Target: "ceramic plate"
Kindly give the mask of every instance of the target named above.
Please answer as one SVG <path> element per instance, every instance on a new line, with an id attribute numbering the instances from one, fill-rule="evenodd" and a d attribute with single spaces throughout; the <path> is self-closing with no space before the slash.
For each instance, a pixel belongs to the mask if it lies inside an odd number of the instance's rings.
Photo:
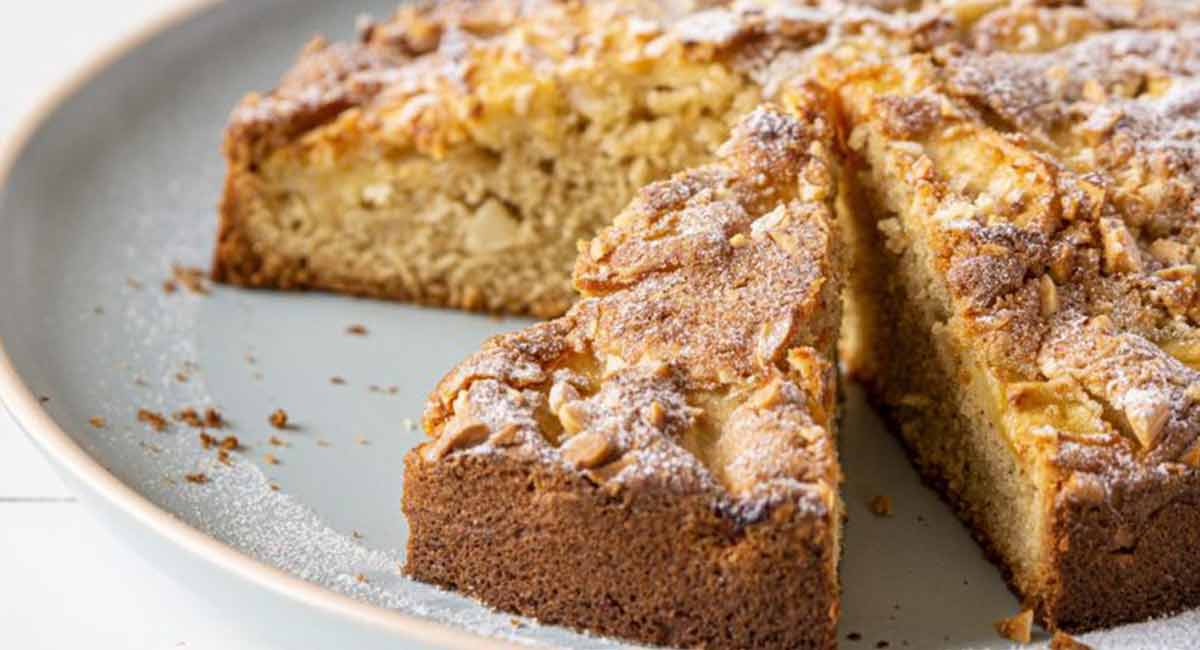
<path id="1" fill-rule="evenodd" d="M 122 537 L 171 574 L 227 606 L 237 630 L 283 647 L 508 647 L 514 642 L 551 647 L 614 648 L 621 644 L 495 613 L 471 601 L 400 577 L 407 531 L 399 506 L 403 480 L 402 454 L 423 438 L 417 426 L 424 397 L 441 374 L 489 335 L 523 326 L 523 321 L 312 294 L 278 294 L 213 287 L 207 294 L 163 288 L 175 265 L 205 268 L 212 247 L 223 168 L 219 147 L 225 116 L 244 90 L 270 88 L 308 36 L 319 32 L 348 39 L 358 13 L 386 14 L 393 4 L 257 1 L 195 7 L 94 65 L 31 122 L 9 154 L 0 211 L 0 398 L 78 493 Z M 1004 648 L 991 623 L 1018 610 L 1017 602 L 946 507 L 917 481 L 901 450 L 851 386 L 845 404 L 843 447 L 848 508 L 841 635 L 843 647 Z M 199 443 L 196 430 L 173 420 L 163 433 L 138 420 L 139 408 L 161 413 L 217 407 L 244 447 L 227 466 Z M 1198 628 L 1196 615 L 1091 636 L 1098 645 L 1181 648 Z M 865 505 L 876 494 L 893 498 L 894 516 L 875 518 Z M 267 425 L 268 414 L 285 408 L 295 426 L 282 433 Z M 353 323 L 366 326 L 366 336 L 346 333 Z"/>

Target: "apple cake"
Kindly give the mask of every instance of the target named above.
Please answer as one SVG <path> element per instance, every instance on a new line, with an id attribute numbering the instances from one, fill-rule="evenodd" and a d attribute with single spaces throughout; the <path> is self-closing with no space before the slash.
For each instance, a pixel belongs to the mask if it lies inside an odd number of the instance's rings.
<path id="1" fill-rule="evenodd" d="M 842 514 L 835 436 L 837 342 L 841 278 L 834 211 L 838 172 L 831 150 L 833 126 L 819 92 L 802 88 L 788 112 L 766 106 L 746 115 L 712 163 L 646 186 L 613 223 L 582 249 L 573 275 L 583 297 L 564 316 L 491 340 L 439 382 L 427 405 L 423 424 L 432 438 L 406 455 L 403 507 L 411 529 L 405 573 L 419 580 L 454 589 L 504 611 L 646 643 L 705 648 L 833 648 L 838 610 L 837 568 Z"/>
<path id="2" fill-rule="evenodd" d="M 865 41 L 822 56 L 815 69 L 838 99 L 850 159 L 854 272 L 849 308 L 855 329 L 843 357 L 892 418 L 922 473 L 946 496 L 1002 567 L 1015 590 L 1050 628 L 1083 631 L 1200 606 L 1200 408 L 1200 79 L 1200 24 L 1158 2 L 1113 18 L 1069 3 L 1010 7 L 974 22 L 965 43 L 896 58 Z"/>
<path id="3" fill-rule="evenodd" d="M 802 68 L 810 47 L 825 40 L 836 22 L 838 33 L 889 34 L 888 43 L 923 43 L 943 36 L 945 23 L 933 14 L 891 16 L 867 5 L 901 9 L 916 2 L 858 0 L 853 11 L 832 2 L 689 2 L 684 0 L 571 2 L 548 0 L 456 0 L 405 5 L 388 21 L 362 23 L 359 42 L 335 44 L 313 39 L 274 91 L 248 95 L 232 113 L 224 144 L 228 168 L 212 276 L 218 281 L 253 287 L 318 289 L 429 304 L 550 317 L 561 314 L 574 299 L 570 278 L 577 240 L 590 237 L 645 184 L 710 160 L 734 121 L 776 92 L 781 82 Z"/>

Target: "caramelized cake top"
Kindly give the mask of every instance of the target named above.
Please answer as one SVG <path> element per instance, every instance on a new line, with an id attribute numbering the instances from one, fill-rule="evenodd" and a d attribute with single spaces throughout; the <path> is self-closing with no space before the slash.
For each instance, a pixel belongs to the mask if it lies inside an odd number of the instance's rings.
<path id="1" fill-rule="evenodd" d="M 884 34 L 896 47 L 925 46 L 949 36 L 948 22 L 936 12 L 887 14 L 919 3 L 906 0 L 793 0 L 788 2 L 659 0 L 576 2 L 544 0 L 455 0 L 405 4 L 387 21 L 362 21 L 357 42 L 332 44 L 319 37 L 307 44 L 296 65 L 270 93 L 247 95 L 232 114 L 225 142 L 230 160 L 248 164 L 324 125 L 333 125 L 343 140 L 368 131 L 378 145 L 438 156 L 468 140 L 499 146 L 495 125 L 519 121 L 545 135 L 575 125 L 563 123 L 558 107 L 565 103 L 590 119 L 604 121 L 606 96 L 562 95 L 572 79 L 591 78 L 601 85 L 644 74 L 652 64 L 696 77 L 696 84 L 715 83 L 695 68 L 697 64 L 723 63 L 729 75 L 745 75 L 768 96 L 805 65 L 805 51 L 835 33 Z"/>
<path id="2" fill-rule="evenodd" d="M 423 424 L 434 439 L 420 451 L 431 463 L 455 453 L 505 453 L 581 474 L 607 489 L 660 489 L 682 494 L 712 494 L 721 510 L 748 524 L 784 500 L 817 516 L 834 512 L 839 477 L 832 431 L 836 374 L 831 355 L 837 337 L 840 281 L 832 209 L 836 172 L 831 159 L 832 126 L 818 93 L 802 88 L 792 95 L 794 103 L 813 101 L 810 109 L 795 107 L 800 122 L 776 108 L 759 108 L 742 120 L 714 163 L 648 186 L 608 229 L 582 248 L 575 279 L 585 297 L 561 318 L 493 339 L 439 382 L 427 406 Z"/>
<path id="3" fill-rule="evenodd" d="M 849 126 L 848 146 L 871 162 L 876 187 L 888 209 L 903 216 L 879 223 L 889 247 L 901 250 L 914 244 L 943 281 L 951 311 L 947 323 L 972 345 L 990 376 L 1015 447 L 1049 455 L 1066 467 L 1138 481 L 1200 466 L 1200 308 L 1197 271 L 1200 256 L 1200 24 L 1187 22 L 1195 8 L 1170 12 L 1170 3 L 1145 3 L 1151 10 L 1115 17 L 1083 7 L 1028 8 L 989 15 L 973 26 L 974 49 L 956 45 L 887 62 L 864 43 L 857 52 L 828 57 L 822 74 L 839 87 Z M 1148 25 L 1156 28 L 1112 29 L 1113 21 Z"/>

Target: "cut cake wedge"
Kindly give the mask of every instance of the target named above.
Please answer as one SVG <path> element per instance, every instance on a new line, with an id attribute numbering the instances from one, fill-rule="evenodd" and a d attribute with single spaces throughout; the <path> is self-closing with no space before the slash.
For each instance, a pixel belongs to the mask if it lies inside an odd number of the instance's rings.
<path id="1" fill-rule="evenodd" d="M 848 147 L 859 164 L 849 194 L 857 202 L 853 347 L 845 359 L 885 406 L 924 475 L 943 492 L 1005 570 L 1011 583 L 1048 626 L 1075 631 L 1110 626 L 1200 605 L 1200 377 L 1200 301 L 1197 289 L 1200 243 L 1200 25 L 1154 17 L 1152 29 L 1110 29 L 1103 20 L 1079 21 L 1083 8 L 1054 6 L 990 18 L 975 27 L 1025 35 L 1021 38 L 974 38 L 975 48 L 947 47 L 928 55 L 891 58 L 858 41 L 859 51 L 834 53 L 820 66 L 842 105 Z"/>
<path id="2" fill-rule="evenodd" d="M 648 186 L 611 226 L 582 248 L 574 277 L 584 296 L 565 316 L 496 338 L 448 374 L 431 395 L 423 422 L 432 439 L 407 454 L 403 506 L 411 529 L 405 572 L 414 578 L 460 591 L 502 610 L 572 627 L 649 643 L 706 648 L 833 648 L 838 610 L 837 570 L 841 524 L 835 433 L 836 363 L 841 277 L 833 208 L 838 177 L 826 100 L 810 89 L 798 89 L 789 114 L 766 106 L 744 118 L 713 163 Z"/>

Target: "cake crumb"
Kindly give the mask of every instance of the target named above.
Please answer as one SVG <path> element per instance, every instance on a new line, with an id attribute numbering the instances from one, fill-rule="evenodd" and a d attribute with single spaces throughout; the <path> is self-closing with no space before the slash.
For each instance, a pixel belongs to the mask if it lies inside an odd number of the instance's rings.
<path id="1" fill-rule="evenodd" d="M 358 531 L 356 530 L 352 530 L 351 534 L 353 539 L 358 540 L 363 539 L 363 535 Z"/>
<path id="2" fill-rule="evenodd" d="M 137 411 L 137 421 L 145 423 L 158 432 L 162 432 L 166 430 L 168 426 L 167 420 L 161 414 L 142 408 Z"/>
<path id="3" fill-rule="evenodd" d="M 361 573 L 359 573 L 355 575 L 355 580 L 359 583 L 366 584 L 368 581 L 367 577 Z"/>
<path id="4" fill-rule="evenodd" d="M 288 414 L 282 409 L 278 409 L 270 415 L 268 422 L 274 427 L 278 429 L 286 429 L 288 426 Z"/>
<path id="5" fill-rule="evenodd" d="M 44 404 L 50 401 L 51 398 L 43 395 L 38 397 L 38 400 L 40 404 Z"/>
<path id="6" fill-rule="evenodd" d="M 319 439 L 316 441 L 316 445 L 320 447 L 332 447 L 331 443 L 323 439 Z"/>
<path id="7" fill-rule="evenodd" d="M 356 436 L 354 440 L 356 444 L 365 446 L 370 444 L 370 440 L 364 437 L 360 435 L 361 436 Z"/>
<path id="8" fill-rule="evenodd" d="M 193 474 L 188 474 L 184 477 L 187 482 L 195 484 L 205 484 L 209 482 L 209 479 L 206 474 L 202 473 L 191 473 Z"/>
<path id="9" fill-rule="evenodd" d="M 270 453 L 266 453 L 263 457 L 265 462 L 274 465 L 279 465 L 280 461 L 274 454 Z"/>
<path id="10" fill-rule="evenodd" d="M 152 454 L 156 454 L 161 453 L 162 449 L 153 443 L 149 443 L 144 441 L 140 441 L 139 444 L 143 449 Z"/>
<path id="11" fill-rule="evenodd" d="M 885 640 L 881 640 L 876 643 L 875 647 L 878 649 L 888 648 L 891 643 Z"/>
<path id="12" fill-rule="evenodd" d="M 204 424 L 211 428 L 222 428 L 225 423 L 222 415 L 214 408 L 210 407 L 205 410 L 204 419 Z"/>
<path id="13" fill-rule="evenodd" d="M 346 330 L 347 334 L 358 336 L 366 336 L 369 332 L 365 325 L 360 324 L 350 324 Z"/>
<path id="14" fill-rule="evenodd" d="M 345 385 L 347 382 L 343 377 L 339 376 L 334 376 L 330 378 L 330 383 L 336 385 Z"/>
<path id="15" fill-rule="evenodd" d="M 209 295 L 209 290 L 204 280 L 206 274 L 205 270 L 195 267 L 186 267 L 179 264 L 172 264 L 172 278 L 167 282 L 177 286 L 182 286 L 193 293 L 201 295 Z M 168 291 L 169 294 L 174 291 Z"/>
<path id="16" fill-rule="evenodd" d="M 183 371 L 178 371 L 173 377 L 180 383 L 187 383 L 190 379 L 190 375 Z"/>
<path id="17" fill-rule="evenodd" d="M 211 449 L 217 442 L 215 438 L 206 432 L 203 431 L 199 433 L 198 437 L 202 446 L 206 450 Z"/>
<path id="18" fill-rule="evenodd" d="M 239 449 L 241 445 L 239 440 L 236 436 L 230 435 L 221 439 L 218 446 L 221 450 L 228 451 L 235 451 Z"/>
<path id="19" fill-rule="evenodd" d="M 98 416 L 94 416 L 89 419 L 90 425 L 95 428 L 101 429 L 106 427 L 106 419 L 102 417 Z"/>
<path id="20" fill-rule="evenodd" d="M 1005 638 L 1020 643 L 1029 643 L 1032 637 L 1033 610 L 1027 609 L 1009 618 L 999 620 L 994 623 L 995 628 L 998 633 Z"/>
<path id="21" fill-rule="evenodd" d="M 269 489 L 272 491 L 279 491 L 280 489 L 279 485 L 275 483 L 271 482 L 273 483 L 269 483 Z"/>
<path id="22" fill-rule="evenodd" d="M 132 289 L 139 290 L 143 288 L 143 284 L 135 278 L 131 277 L 126 277 L 126 286 Z"/>
<path id="23" fill-rule="evenodd" d="M 886 495 L 877 495 L 870 500 L 868 506 L 872 513 L 880 517 L 887 517 L 892 515 L 892 504 L 891 497 Z"/>
<path id="24" fill-rule="evenodd" d="M 219 449 L 217 455 L 217 461 L 225 465 L 230 465 L 230 455 L 228 451 L 224 449 Z"/>
<path id="25" fill-rule="evenodd" d="M 171 280 L 163 281 L 162 290 L 167 294 L 172 294 L 176 293 L 178 288 L 175 282 Z"/>
<path id="26" fill-rule="evenodd" d="M 862 639 L 862 635 L 857 632 L 850 632 L 847 636 L 848 640 L 857 642 Z"/>
<path id="27" fill-rule="evenodd" d="M 282 447 L 289 446 L 289 443 L 273 435 L 268 438 L 268 443 L 273 446 Z"/>
<path id="28" fill-rule="evenodd" d="M 510 618 L 510 625 L 514 628 L 520 629 L 524 627 L 523 623 L 519 619 L 515 618 Z"/>
<path id="29" fill-rule="evenodd" d="M 1065 632 L 1058 630 L 1053 633 L 1050 645 L 1050 650 L 1092 650 L 1092 647 L 1075 639 Z"/>
<path id="30" fill-rule="evenodd" d="M 194 428 L 199 428 L 203 426 L 203 422 L 195 409 L 188 407 L 174 413 L 173 417 L 176 421 L 180 421 Z"/>

